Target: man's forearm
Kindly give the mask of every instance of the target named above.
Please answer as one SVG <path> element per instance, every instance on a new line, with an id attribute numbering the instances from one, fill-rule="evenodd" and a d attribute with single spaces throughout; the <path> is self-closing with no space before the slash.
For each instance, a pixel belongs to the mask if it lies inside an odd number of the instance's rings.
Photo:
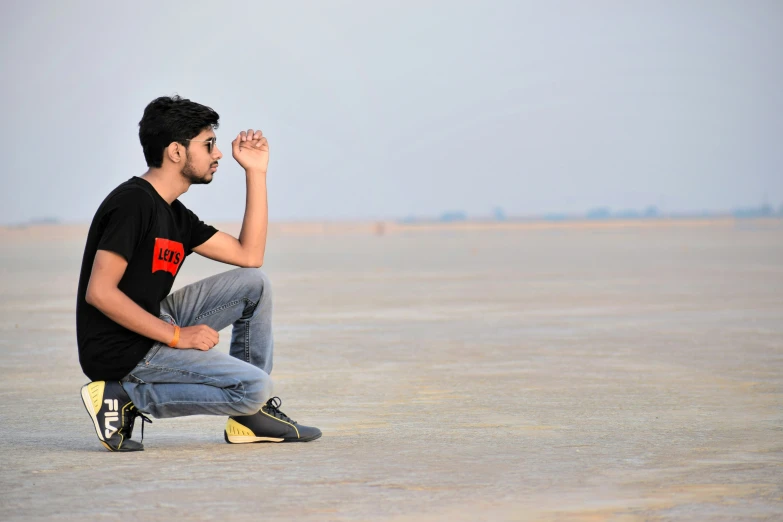
<path id="1" fill-rule="evenodd" d="M 246 206 L 242 226 L 239 237 L 239 241 L 248 255 L 250 266 L 262 266 L 264 258 L 268 225 L 268 209 L 266 179 L 266 171 L 253 171 L 247 170 L 246 175 Z"/>
<path id="2" fill-rule="evenodd" d="M 153 340 L 167 344 L 174 338 L 174 326 L 154 316 L 142 308 L 132 300 L 123 292 L 117 288 L 109 288 L 104 290 L 98 295 L 89 295 L 87 302 L 118 324 L 136 333 Z"/>

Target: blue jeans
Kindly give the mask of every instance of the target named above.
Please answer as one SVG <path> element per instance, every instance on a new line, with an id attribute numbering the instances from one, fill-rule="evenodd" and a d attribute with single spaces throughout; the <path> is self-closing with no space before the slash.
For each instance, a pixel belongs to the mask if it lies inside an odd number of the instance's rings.
<path id="1" fill-rule="evenodd" d="M 269 374 L 272 370 L 273 340 L 271 324 L 272 312 L 272 294 L 269 279 L 261 270 L 241 268 L 213 276 L 185 287 L 169 295 L 161 304 L 161 318 L 182 327 L 204 324 L 218 331 L 233 324 L 230 355 L 212 349 L 207 351 L 171 348 L 161 343 L 155 343 L 143 359 L 122 381 L 123 387 L 139 410 L 158 418 L 204 414 L 213 415 L 248 415 L 257 412 L 269 398 L 271 385 Z"/>

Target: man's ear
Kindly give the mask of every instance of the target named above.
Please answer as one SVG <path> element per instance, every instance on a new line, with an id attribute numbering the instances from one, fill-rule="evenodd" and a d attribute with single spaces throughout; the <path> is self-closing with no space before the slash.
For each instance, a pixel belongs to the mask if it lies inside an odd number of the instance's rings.
<path id="1" fill-rule="evenodd" d="M 171 162 L 175 163 L 179 163 L 185 159 L 185 147 L 181 144 L 175 141 L 169 144 L 165 151 L 165 153 Z"/>

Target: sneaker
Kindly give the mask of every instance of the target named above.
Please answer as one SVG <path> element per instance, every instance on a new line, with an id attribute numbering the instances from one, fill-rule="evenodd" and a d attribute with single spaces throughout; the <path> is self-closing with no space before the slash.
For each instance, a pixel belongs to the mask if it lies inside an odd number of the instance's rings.
<path id="1" fill-rule="evenodd" d="M 99 441 L 110 451 L 143 451 L 143 443 L 130 440 L 136 417 L 142 417 L 142 441 L 143 439 L 143 423 L 152 421 L 137 409 L 119 382 L 115 381 L 94 381 L 82 387 L 81 392 L 82 399 L 87 411 L 94 423 Z"/>
<path id="2" fill-rule="evenodd" d="M 299 425 L 280 410 L 281 400 L 277 397 L 272 397 L 256 414 L 245 416 L 235 416 L 229 417 L 224 433 L 225 442 L 236 444 L 262 442 L 305 442 L 314 440 L 321 437 L 322 433 L 318 428 Z"/>

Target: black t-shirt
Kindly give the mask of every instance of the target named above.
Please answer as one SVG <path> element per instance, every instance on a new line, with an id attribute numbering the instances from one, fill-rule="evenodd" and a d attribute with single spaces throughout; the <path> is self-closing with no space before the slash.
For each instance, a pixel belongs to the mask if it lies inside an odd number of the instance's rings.
<path id="1" fill-rule="evenodd" d="M 80 362 L 84 372 L 91 380 L 118 380 L 127 375 L 152 347 L 154 341 L 131 331 L 116 323 L 85 301 L 85 295 L 97 250 L 107 250 L 119 254 L 129 262 L 118 286 L 128 297 L 154 316 L 159 317 L 161 301 L 168 295 L 186 256 L 216 233 L 216 229 L 203 223 L 197 216 L 176 199 L 170 206 L 145 179 L 135 177 L 122 184 L 107 196 L 98 209 L 91 223 L 84 252 L 77 297 L 77 338 Z"/>

